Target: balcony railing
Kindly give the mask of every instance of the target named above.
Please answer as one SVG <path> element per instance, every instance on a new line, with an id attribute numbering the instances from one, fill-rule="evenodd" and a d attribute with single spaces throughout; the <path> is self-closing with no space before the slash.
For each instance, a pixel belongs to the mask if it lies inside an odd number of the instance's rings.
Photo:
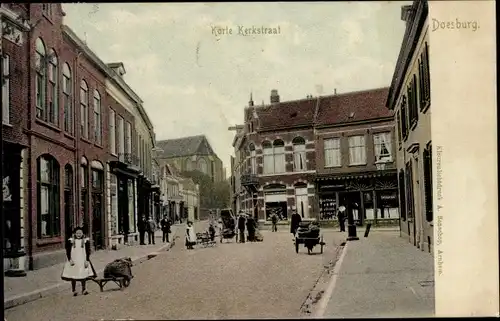
<path id="1" fill-rule="evenodd" d="M 138 157 L 135 155 L 131 153 L 119 153 L 118 155 L 119 161 L 126 164 L 130 166 L 139 167 L 140 162 Z"/>
<path id="2" fill-rule="evenodd" d="M 242 174 L 240 179 L 241 183 L 241 185 L 245 186 L 252 185 L 259 185 L 259 180 L 257 175 L 255 174 Z"/>

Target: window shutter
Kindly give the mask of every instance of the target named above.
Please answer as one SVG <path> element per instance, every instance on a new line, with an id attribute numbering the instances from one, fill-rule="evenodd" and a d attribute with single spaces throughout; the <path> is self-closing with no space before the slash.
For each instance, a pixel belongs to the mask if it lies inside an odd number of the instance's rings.
<path id="1" fill-rule="evenodd" d="M 399 194 L 401 213 L 400 213 L 402 220 L 406 220 L 407 217 L 406 212 L 406 197 L 405 192 L 406 188 L 405 183 L 405 174 L 403 170 L 400 170 L 399 175 Z"/>
<path id="2" fill-rule="evenodd" d="M 432 196 L 433 198 L 432 191 L 432 148 L 430 144 L 424 151 L 424 177 L 425 199 L 426 215 L 426 219 L 429 223 L 433 221 L 433 203 Z"/>

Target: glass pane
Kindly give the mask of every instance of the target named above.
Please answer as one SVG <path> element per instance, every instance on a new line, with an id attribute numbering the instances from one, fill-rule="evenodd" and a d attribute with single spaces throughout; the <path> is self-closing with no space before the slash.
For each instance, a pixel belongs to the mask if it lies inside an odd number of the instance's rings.
<path id="1" fill-rule="evenodd" d="M 50 181 L 50 174 L 49 163 L 44 157 L 40 158 L 40 178 L 41 182 L 49 183 Z"/>

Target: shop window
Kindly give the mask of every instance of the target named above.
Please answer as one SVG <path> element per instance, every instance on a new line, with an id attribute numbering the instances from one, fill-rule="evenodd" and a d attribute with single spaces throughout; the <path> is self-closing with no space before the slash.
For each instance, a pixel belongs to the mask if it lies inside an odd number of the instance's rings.
<path id="1" fill-rule="evenodd" d="M 432 179 L 432 145 L 430 141 L 423 153 L 424 163 L 424 181 L 425 197 L 426 219 L 429 223 L 433 221 L 433 192 L 432 188 L 433 184 Z"/>
<path id="2" fill-rule="evenodd" d="M 38 215 L 37 226 L 39 238 L 54 237 L 60 235 L 60 207 L 59 202 L 60 198 L 59 193 L 59 165 L 53 156 L 46 155 L 38 158 L 37 161 L 37 185 Z"/>
<path id="3" fill-rule="evenodd" d="M 399 212 L 399 205 L 397 193 L 397 190 L 384 190 L 377 192 L 377 218 L 382 219 L 397 219 L 400 217 Z"/>
<path id="4" fill-rule="evenodd" d="M 337 218 L 337 213 L 336 194 L 334 193 L 323 193 L 320 197 L 319 201 L 320 213 L 320 219 L 325 220 L 332 220 Z"/>

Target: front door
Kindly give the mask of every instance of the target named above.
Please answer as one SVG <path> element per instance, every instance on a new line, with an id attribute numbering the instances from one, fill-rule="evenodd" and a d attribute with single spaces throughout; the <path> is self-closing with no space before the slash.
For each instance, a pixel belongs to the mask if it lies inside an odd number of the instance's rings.
<path id="1" fill-rule="evenodd" d="M 118 219 L 119 233 L 124 235 L 124 243 L 128 242 L 129 223 L 128 208 L 129 207 L 128 200 L 128 191 L 127 180 L 121 177 L 118 177 Z"/>
<path id="2" fill-rule="evenodd" d="M 71 190 L 65 190 L 64 193 L 64 210 L 65 220 L 64 218 L 65 226 L 65 238 L 67 239 L 71 236 L 74 225 L 73 218 L 72 199 L 72 195 Z"/>

